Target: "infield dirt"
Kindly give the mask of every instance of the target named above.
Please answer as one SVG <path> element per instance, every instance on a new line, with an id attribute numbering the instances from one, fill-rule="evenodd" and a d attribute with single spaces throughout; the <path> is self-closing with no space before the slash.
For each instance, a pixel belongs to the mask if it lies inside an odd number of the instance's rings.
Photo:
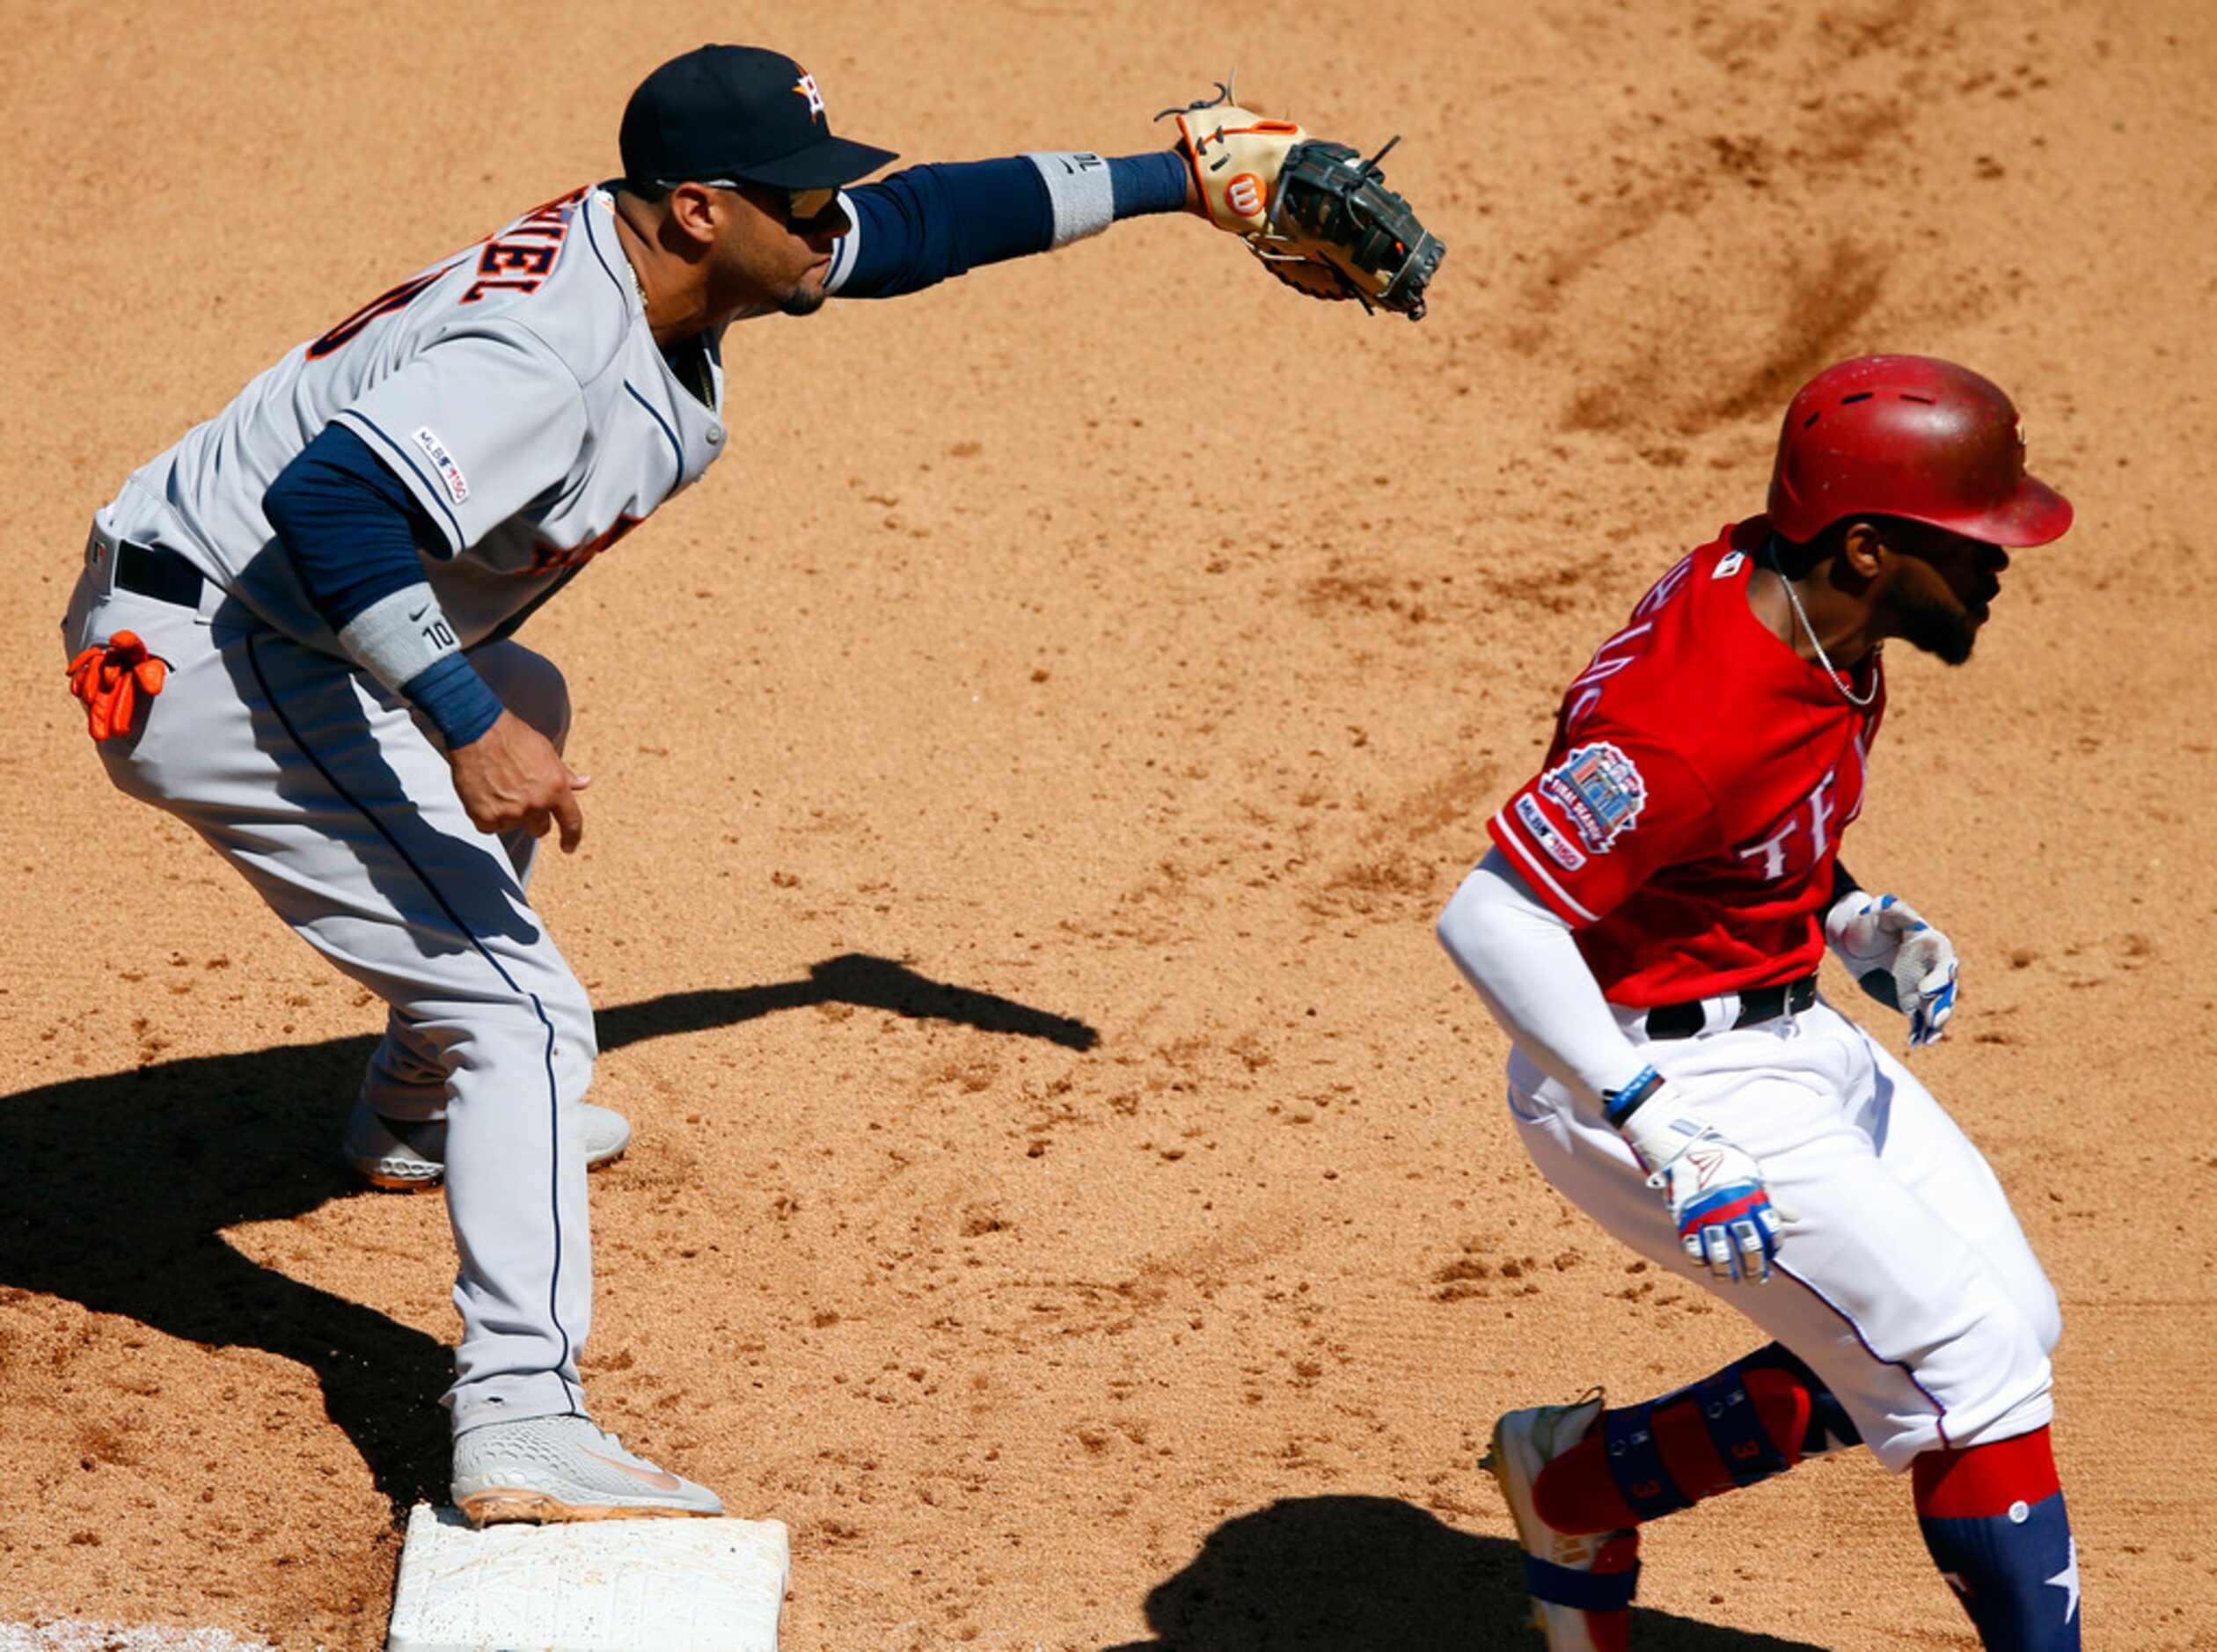
<path id="1" fill-rule="evenodd" d="M 541 867 L 538 903 L 602 1008 L 598 1100 L 634 1120 L 633 1151 L 593 1184 L 599 1291 L 586 1378 L 605 1425 L 794 1537 L 787 1648 L 1439 1648 L 1519 1645 L 1518 1555 L 1479 1455 L 1495 1414 L 1601 1384 L 1642 1395 L 1706 1372 L 1752 1341 L 1730 1309 L 1635 1261 L 1541 1184 L 1500 1106 L 1501 1040 L 1430 933 L 1497 801 L 1535 763 L 1562 687 L 1659 571 L 1757 508 L 1784 398 L 1827 361 L 1888 347 L 1966 361 L 2016 395 L 2036 469 L 2078 505 L 2068 538 L 2019 558 L 1972 665 L 1901 655 L 1851 864 L 1946 926 L 1965 957 L 1961 1015 L 1917 1066 L 1994 1161 L 2064 1300 L 2056 1426 L 2093 1647 L 2217 1647 L 2217 1563 L 2202 1539 L 2217 1327 L 2212 657 L 2217 14 L 2190 0 L 1389 4 L 1337 19 L 1262 5 L 625 6 L 11 5 L 0 11 L 11 309 L 0 435 L 18 489 L 0 584 L 8 975 L 0 988 L 0 1619 L 215 1625 L 296 1647 L 380 1645 L 406 1502 L 441 1494 L 451 1252 L 442 1200 L 352 1190 L 335 1140 L 381 1009 L 297 944 L 187 832 L 109 790 L 64 687 L 56 627 L 91 510 L 260 368 L 427 261 L 614 165 L 622 100 L 656 62 L 734 33 L 794 53 L 818 77 L 837 129 L 923 160 L 1163 143 L 1149 117 L 1238 65 L 1242 99 L 1373 150 L 1451 248 L 1422 325 L 1302 301 L 1196 221 L 1159 218 L 902 300 L 742 326 L 728 340 L 734 454 L 533 619 L 523 638 L 567 670 L 589 792 L 583 850 Z M 1641 1648 L 1972 1646 L 1895 1481 L 1862 1458 L 1827 1461 L 1650 1530 Z"/>

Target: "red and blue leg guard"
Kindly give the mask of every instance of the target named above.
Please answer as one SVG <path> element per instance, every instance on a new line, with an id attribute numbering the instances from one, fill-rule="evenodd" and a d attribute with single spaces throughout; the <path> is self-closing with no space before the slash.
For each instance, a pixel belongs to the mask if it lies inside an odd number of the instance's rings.
<path id="1" fill-rule="evenodd" d="M 1860 1443 L 1860 1436 L 1837 1400 L 1807 1365 L 1774 1342 L 1685 1389 L 1627 1407 L 1607 1409 L 1586 1440 L 1548 1464 L 1533 1487 L 1534 1503 L 1544 1519 L 1561 1531 L 1596 1533 L 1626 1529 L 1691 1506 L 1700 1500 L 1781 1473 L 1807 1457 Z"/>

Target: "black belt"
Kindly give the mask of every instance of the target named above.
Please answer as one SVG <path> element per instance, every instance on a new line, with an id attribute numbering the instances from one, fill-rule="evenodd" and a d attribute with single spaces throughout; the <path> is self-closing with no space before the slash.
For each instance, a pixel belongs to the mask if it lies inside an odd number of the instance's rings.
<path id="1" fill-rule="evenodd" d="M 1738 994 L 1740 1008 L 1732 1027 L 1744 1027 L 1773 1020 L 1788 1012 L 1797 1012 L 1809 1009 L 1816 1000 L 1816 977 L 1814 974 L 1786 983 L 1745 990 Z M 1644 1024 L 1649 1039 L 1682 1039 L 1698 1034 L 1707 1023 L 1702 1001 L 1658 1006 L 1647 1012 Z"/>
<path id="2" fill-rule="evenodd" d="M 182 555 L 163 547 L 151 547 L 121 540 L 117 544 L 113 583 L 116 588 L 157 600 L 197 610 L 205 585 L 205 576 Z"/>

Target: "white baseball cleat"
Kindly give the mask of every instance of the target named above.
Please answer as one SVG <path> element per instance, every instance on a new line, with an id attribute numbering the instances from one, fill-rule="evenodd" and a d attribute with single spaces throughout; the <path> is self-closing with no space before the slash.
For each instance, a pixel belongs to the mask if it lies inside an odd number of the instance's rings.
<path id="1" fill-rule="evenodd" d="M 718 1495 L 625 1450 L 618 1441 L 581 1415 L 557 1415 L 487 1424 L 461 1432 L 454 1441 L 451 1488 L 452 1501 L 473 1526 L 511 1522 L 542 1524 L 618 1518 L 719 1516 L 724 1508 Z"/>
<path id="2" fill-rule="evenodd" d="M 344 1129 L 342 1150 L 355 1173 L 373 1186 L 391 1190 L 414 1191 L 436 1187 L 443 1180 L 446 1128 L 443 1122 L 420 1122 L 387 1119 L 373 1112 L 367 1103 L 358 1100 Z M 577 1106 L 588 1170 L 596 1169 L 621 1159 L 633 1134 L 626 1118 L 612 1110 L 581 1101 Z"/>
<path id="3" fill-rule="evenodd" d="M 1533 1488 L 1545 1466 L 1584 1440 L 1602 1411 L 1605 1399 L 1598 1388 L 1574 1404 L 1511 1410 L 1498 1418 L 1482 1466 L 1491 1470 L 1510 1508 L 1526 1557 L 1533 1622 L 1551 1652 L 1623 1652 L 1628 1642 L 1629 1610 L 1638 1571 L 1636 1530 L 1584 1535 L 1562 1531 L 1547 1524 L 1536 1509 Z"/>

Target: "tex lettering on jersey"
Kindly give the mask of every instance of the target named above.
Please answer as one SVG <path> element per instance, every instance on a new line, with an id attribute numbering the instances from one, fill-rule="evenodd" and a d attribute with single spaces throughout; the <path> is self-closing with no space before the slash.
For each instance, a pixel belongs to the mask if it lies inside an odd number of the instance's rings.
<path id="1" fill-rule="evenodd" d="M 1762 881 L 1772 885 L 1805 878 L 1836 853 L 1840 831 L 1861 813 L 1866 772 L 1869 724 L 1859 722 L 1839 761 L 1821 775 L 1803 798 L 1756 837 L 1735 845 L 1732 855 Z"/>

